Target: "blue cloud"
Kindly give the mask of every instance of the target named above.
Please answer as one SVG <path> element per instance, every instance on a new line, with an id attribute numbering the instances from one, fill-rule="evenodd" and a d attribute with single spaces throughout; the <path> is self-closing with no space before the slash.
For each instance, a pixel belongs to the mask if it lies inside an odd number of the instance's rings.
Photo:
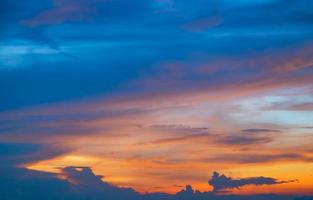
<path id="1" fill-rule="evenodd" d="M 129 80 L 142 79 L 140 75 L 150 73 L 152 68 L 164 62 L 171 61 L 197 63 L 206 62 L 212 57 L 222 57 L 237 56 L 241 58 L 270 49 L 280 50 L 289 46 L 300 46 L 305 43 L 312 41 L 312 1 L 238 1 L 231 3 L 227 1 L 205 1 L 201 0 L 194 2 L 184 0 L 178 1 L 128 1 L 115 0 L 111 1 L 96 0 L 90 1 L 55 1 L 43 0 L 24 3 L 13 1 L 6 1 L 1 5 L 2 15 L 0 23 L 3 29 L 0 34 L 0 53 L 1 75 L 0 110 L 7 110 L 45 103 L 69 100 L 120 91 L 122 85 L 127 85 Z M 51 23 L 49 17 L 53 17 L 55 8 L 72 7 L 79 8 L 89 8 L 88 12 L 79 13 L 84 16 L 67 19 L 68 15 L 62 12 L 64 19 Z M 211 77 L 204 77 L 214 85 L 227 75 L 227 66 L 221 66 L 218 73 Z M 200 78 L 191 73 L 184 80 L 196 80 Z M 246 73 L 252 68 L 244 67 L 237 73 Z M 41 20 L 36 26 L 26 23 L 35 20 Z M 199 31 L 191 30 L 185 27 L 199 27 Z M 21 45 L 26 50 L 22 53 L 17 50 Z M 250 75 L 257 75 L 258 71 L 250 71 Z M 39 51 L 50 47 L 51 51 Z M 15 49 L 13 53 L 8 48 Z M 74 11 L 70 9 L 65 13 Z M 56 17 L 61 17 L 55 12 Z M 238 79 L 244 78 L 243 74 Z M 197 54 L 204 56 L 193 56 Z M 78 11 L 74 9 L 76 15 Z"/>

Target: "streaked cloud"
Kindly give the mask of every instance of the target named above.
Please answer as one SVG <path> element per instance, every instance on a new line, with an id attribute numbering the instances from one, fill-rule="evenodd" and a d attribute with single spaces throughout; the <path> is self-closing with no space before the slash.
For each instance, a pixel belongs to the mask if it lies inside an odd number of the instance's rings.
<path id="1" fill-rule="evenodd" d="M 312 157 L 308 157 L 298 153 L 283 153 L 273 154 L 269 153 L 267 154 L 262 154 L 258 153 L 252 154 L 237 153 L 235 154 L 222 154 L 211 158 L 208 160 L 219 162 L 225 161 L 223 162 L 242 163 L 260 163 L 281 162 L 288 162 L 293 161 L 293 162 L 297 161 L 304 162 L 311 162 L 313 158 Z"/>
<path id="2" fill-rule="evenodd" d="M 218 175 L 231 183 L 232 194 L 246 194 L 273 191 L 282 194 L 310 194 L 313 182 L 310 178 L 313 157 L 312 150 L 313 54 L 312 1 L 254 0 L 199 0 L 195 1 L 183 0 L 67 0 L 15 1 L 3 1 L 0 8 L 0 157 L 3 162 L 0 167 L 5 169 L 1 175 L 10 176 L 9 192 L 35 177 L 41 177 L 53 186 L 47 193 L 51 194 L 60 189 L 62 196 L 70 187 L 87 190 L 74 194 L 94 197 L 88 184 L 100 189 L 99 194 L 104 194 L 103 190 L 127 191 L 119 187 L 130 187 L 142 193 L 161 192 L 176 194 L 182 185 L 193 184 L 174 196 L 161 194 L 167 198 L 199 197 L 209 195 L 208 174 L 216 170 L 242 177 L 256 177 L 251 179 L 235 179 Z M 285 180 L 284 176 L 300 181 L 281 184 L 279 180 Z M 15 185 L 16 177 L 25 177 L 30 178 Z M 33 200 L 32 192 L 21 190 Z M 259 181 L 272 184 L 258 185 Z M 36 189 L 42 184 L 33 183 Z M 243 185 L 242 190 L 232 190 Z M 260 179 L 259 174 L 269 178 Z M 131 190 L 132 195 L 137 193 Z"/>

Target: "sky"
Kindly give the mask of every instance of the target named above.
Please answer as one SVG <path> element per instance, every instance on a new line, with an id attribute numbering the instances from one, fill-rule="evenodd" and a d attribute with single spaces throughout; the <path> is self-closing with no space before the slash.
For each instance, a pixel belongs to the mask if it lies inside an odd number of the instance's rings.
<path id="1" fill-rule="evenodd" d="M 3 0 L 0 6 L 0 175 L 11 183 L 14 192 L 21 180 L 36 184 L 39 176 L 44 184 L 61 187 L 81 181 L 86 185 L 90 183 L 107 187 L 104 191 L 119 188 L 128 188 L 141 194 L 160 192 L 174 194 L 182 190 L 245 195 L 254 195 L 272 193 L 282 195 L 313 195 L 313 1 L 307 0 L 138 0 L 32 0 L 25 1 Z M 0 187 L 8 183 L 0 181 Z M 7 192 L 4 186 L 0 193 Z M 191 189 L 184 185 L 193 185 Z"/>

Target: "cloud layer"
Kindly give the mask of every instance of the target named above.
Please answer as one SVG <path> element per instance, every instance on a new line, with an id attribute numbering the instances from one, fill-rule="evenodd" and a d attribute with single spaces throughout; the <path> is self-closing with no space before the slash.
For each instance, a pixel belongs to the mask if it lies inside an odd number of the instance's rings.
<path id="1" fill-rule="evenodd" d="M 195 190 L 207 191 L 207 174 L 216 170 L 231 173 L 235 176 L 257 177 L 261 174 L 267 177 L 277 177 L 276 181 L 298 179 L 299 183 L 274 184 L 263 186 L 251 185 L 240 190 L 231 190 L 236 194 L 264 193 L 271 189 L 280 194 L 312 194 L 313 183 L 310 178 L 313 158 L 312 148 L 313 94 L 313 36 L 312 18 L 313 2 L 309 0 L 194 0 L 30 0 L 26 1 L 4 0 L 0 6 L 0 157 L 0 168 L 7 170 L 3 175 L 15 177 L 15 172 L 24 177 L 28 173 L 51 178 L 52 184 L 57 183 L 65 187 L 80 187 L 79 183 L 82 179 L 97 187 L 111 188 L 112 185 L 130 187 L 142 193 L 158 192 L 175 194 L 183 189 L 182 185 L 192 184 L 195 189 L 185 188 L 187 194 L 197 195 Z M 222 176 L 231 185 L 252 183 L 257 179 L 239 180 Z M 93 174 L 103 175 L 106 183 L 102 183 L 99 177 Z M 55 180 L 57 174 L 68 180 Z M 77 166 L 89 166 L 84 169 Z"/>

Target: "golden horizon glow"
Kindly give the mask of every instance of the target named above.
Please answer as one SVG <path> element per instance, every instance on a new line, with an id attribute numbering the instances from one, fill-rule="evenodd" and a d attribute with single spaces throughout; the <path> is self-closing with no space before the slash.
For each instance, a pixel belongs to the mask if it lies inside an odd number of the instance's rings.
<path id="1" fill-rule="evenodd" d="M 173 180 L 169 180 L 147 175 L 145 176 L 147 169 L 153 168 L 158 171 L 160 176 L 164 171 L 164 166 L 160 165 L 156 165 L 147 160 L 146 162 L 142 160 L 139 161 L 119 160 L 115 158 L 104 158 L 82 155 L 67 155 L 26 165 L 25 167 L 29 169 L 54 173 L 60 173 L 60 169 L 69 166 L 87 166 L 92 168 L 95 174 L 103 176 L 103 181 L 107 182 L 120 187 L 130 187 L 141 193 L 164 192 L 172 194 L 176 193 L 185 187 L 185 185 L 190 184 L 197 190 L 202 191 L 211 191 L 212 187 L 207 183 L 211 175 L 208 164 L 203 163 L 194 163 L 190 164 L 186 163 L 174 166 L 166 165 L 166 171 L 173 175 L 181 175 L 185 178 Z M 220 168 L 219 172 L 224 173 L 233 177 L 237 178 L 256 177 L 261 175 L 267 177 L 274 177 L 280 180 L 297 180 L 290 183 L 275 185 L 269 185 L 257 186 L 249 185 L 239 189 L 233 189 L 230 193 L 244 195 L 269 193 L 284 194 L 302 194 L 311 195 L 313 186 L 312 179 L 312 175 L 308 176 L 312 171 L 313 167 L 313 163 L 310 164 L 301 162 L 299 163 L 283 163 L 254 165 L 243 167 L 239 165 L 227 166 L 223 166 L 226 168 Z M 197 171 L 200 170 L 205 173 L 198 174 L 202 180 L 194 180 L 194 177 L 188 178 L 181 174 L 190 173 L 190 167 Z M 146 184 L 153 177 L 153 184 Z"/>

